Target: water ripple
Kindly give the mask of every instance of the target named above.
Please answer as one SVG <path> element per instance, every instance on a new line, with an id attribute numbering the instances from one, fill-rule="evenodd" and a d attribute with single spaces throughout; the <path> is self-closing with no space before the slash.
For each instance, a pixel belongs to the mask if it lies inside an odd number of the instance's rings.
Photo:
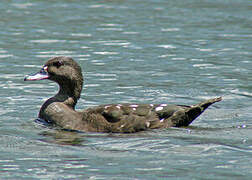
<path id="1" fill-rule="evenodd" d="M 75 52 L 71 51 L 40 51 L 39 54 L 56 54 L 54 55 L 63 54 L 72 54 Z"/>
<path id="2" fill-rule="evenodd" d="M 123 46 L 124 47 L 125 46 L 126 47 L 131 44 L 130 42 L 123 40 L 113 40 L 111 41 L 91 41 L 90 43 L 94 44 L 98 44 L 108 46 Z"/>
<path id="3" fill-rule="evenodd" d="M 175 32 L 180 31 L 180 28 L 162 28 L 161 31 L 166 32 Z"/>
<path id="4" fill-rule="evenodd" d="M 102 55 L 116 55 L 120 53 L 118 52 L 112 52 L 105 51 L 101 52 L 93 52 L 93 54 Z"/>
<path id="5" fill-rule="evenodd" d="M 172 45 L 157 45 L 157 47 L 159 47 L 167 49 L 176 49 L 176 46 Z"/>
<path id="6" fill-rule="evenodd" d="M 66 40 L 62 40 L 52 39 L 41 39 L 39 40 L 30 40 L 30 42 L 35 43 L 47 44 L 54 43 L 62 42 L 66 42 Z"/>
<path id="7" fill-rule="evenodd" d="M 34 6 L 34 4 L 32 3 L 13 3 L 12 5 L 16 7 L 21 9 L 25 9 L 29 7 Z"/>
<path id="8" fill-rule="evenodd" d="M 75 37 L 91 37 L 93 35 L 91 34 L 77 33 L 72 33 L 71 35 Z"/>
<path id="9" fill-rule="evenodd" d="M 233 89 L 229 91 L 234 94 L 248 97 L 252 97 L 252 93 L 244 91 L 242 91 L 238 89 Z"/>

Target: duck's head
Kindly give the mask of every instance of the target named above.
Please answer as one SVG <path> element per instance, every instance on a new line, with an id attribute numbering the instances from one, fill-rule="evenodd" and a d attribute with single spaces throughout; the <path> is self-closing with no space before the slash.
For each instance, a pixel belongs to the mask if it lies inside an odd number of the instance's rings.
<path id="1" fill-rule="evenodd" d="M 27 81 L 31 81 L 47 79 L 51 80 L 59 84 L 60 88 L 59 94 L 60 93 L 66 94 L 69 96 L 74 97 L 77 99 L 79 99 L 83 84 L 83 79 L 81 67 L 71 58 L 67 57 L 55 57 L 48 60 L 39 72 L 29 75 L 25 76 L 24 80 Z"/>

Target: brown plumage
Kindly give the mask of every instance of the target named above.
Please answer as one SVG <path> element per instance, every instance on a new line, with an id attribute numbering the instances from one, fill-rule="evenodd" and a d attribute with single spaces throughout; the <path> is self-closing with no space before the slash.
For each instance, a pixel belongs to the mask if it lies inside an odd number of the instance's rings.
<path id="1" fill-rule="evenodd" d="M 42 106 L 39 113 L 39 117 L 47 122 L 61 127 L 65 129 L 96 132 L 132 133 L 149 129 L 176 127 L 187 126 L 211 105 L 216 102 L 221 101 L 221 97 L 207 100 L 195 105 L 190 106 L 180 105 L 158 104 L 114 104 L 102 105 L 86 109 L 82 111 L 75 111 L 75 106 L 80 96 L 83 84 L 83 78 L 81 68 L 72 58 L 66 57 L 54 57 L 56 58 L 49 59 L 40 71 L 35 74 L 26 76 L 24 80 L 27 81 L 47 79 L 51 80 L 59 84 L 59 92 L 54 96 L 48 99 Z"/>

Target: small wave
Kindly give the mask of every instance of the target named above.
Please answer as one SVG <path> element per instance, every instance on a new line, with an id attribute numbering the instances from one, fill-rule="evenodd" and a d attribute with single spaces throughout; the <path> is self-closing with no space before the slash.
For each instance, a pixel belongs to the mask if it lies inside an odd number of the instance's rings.
<path id="1" fill-rule="evenodd" d="M 109 23 L 107 24 L 101 24 L 101 26 L 112 27 L 121 26 L 123 25 L 117 24 Z"/>
<path id="2" fill-rule="evenodd" d="M 61 40 L 51 39 L 41 39 L 39 40 L 30 40 L 30 42 L 35 43 L 49 44 L 52 43 L 65 42 L 67 42 L 65 40 Z"/>
<path id="3" fill-rule="evenodd" d="M 135 34 L 139 34 L 139 32 L 137 32 L 131 31 L 133 32 L 125 31 L 127 32 L 123 32 L 123 34 L 134 35 Z"/>
<path id="4" fill-rule="evenodd" d="M 252 93 L 244 91 L 240 91 L 239 89 L 234 89 L 229 91 L 234 94 L 248 97 L 252 97 Z"/>
<path id="5" fill-rule="evenodd" d="M 170 44 L 166 45 L 160 45 L 156 46 L 159 47 L 167 49 L 176 49 L 176 46 L 172 45 L 168 45 Z"/>
<path id="6" fill-rule="evenodd" d="M 13 57 L 15 55 L 9 54 L 2 54 L 1 56 L 0 54 L 0 58 L 2 58 Z"/>
<path id="7" fill-rule="evenodd" d="M 203 52 L 211 52 L 215 50 L 212 49 L 206 49 L 200 48 L 196 48 L 196 50 Z"/>
<path id="8" fill-rule="evenodd" d="M 112 52 L 105 51 L 101 52 L 93 52 L 93 54 L 102 55 L 116 55 L 120 53 L 116 52 Z"/>
<path id="9" fill-rule="evenodd" d="M 43 52 L 39 52 L 39 54 L 57 54 L 55 55 L 62 54 L 71 54 L 74 52 L 72 51 L 41 51 Z"/>
<path id="10" fill-rule="evenodd" d="M 123 29 L 121 28 L 97 28 L 98 31 L 123 31 Z"/>
<path id="11" fill-rule="evenodd" d="M 91 34 L 77 33 L 73 33 L 70 35 L 77 37 L 91 37 L 93 35 Z"/>
<path id="12" fill-rule="evenodd" d="M 180 31 L 180 28 L 162 28 L 161 31 L 164 32 L 175 32 Z"/>
<path id="13" fill-rule="evenodd" d="M 22 3 L 18 4 L 20 3 L 14 3 L 16 4 L 11 4 L 14 6 L 21 9 L 25 9 L 29 7 L 35 5 L 32 3 Z"/>

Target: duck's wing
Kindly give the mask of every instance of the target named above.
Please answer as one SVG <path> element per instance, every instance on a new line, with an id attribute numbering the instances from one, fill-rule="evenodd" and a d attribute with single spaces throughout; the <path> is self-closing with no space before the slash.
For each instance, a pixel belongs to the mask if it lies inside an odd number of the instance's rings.
<path id="1" fill-rule="evenodd" d="M 106 105 L 101 105 L 93 108 L 89 108 L 84 111 L 84 120 L 89 126 L 93 128 L 88 130 L 94 131 L 111 132 L 130 133 L 140 131 L 147 129 L 150 125 L 149 121 L 159 121 L 159 118 L 153 109 L 155 105 L 141 104 L 108 104 Z"/>
<path id="2" fill-rule="evenodd" d="M 90 108 L 85 111 L 85 121 L 89 123 L 94 129 L 94 131 L 113 132 L 119 132 L 128 133 L 140 131 L 148 129 L 174 127 L 187 126 L 203 112 L 208 107 L 212 104 L 221 100 L 221 98 L 214 98 L 192 106 L 179 105 L 161 104 L 114 104 L 102 105 L 94 108 Z"/>

